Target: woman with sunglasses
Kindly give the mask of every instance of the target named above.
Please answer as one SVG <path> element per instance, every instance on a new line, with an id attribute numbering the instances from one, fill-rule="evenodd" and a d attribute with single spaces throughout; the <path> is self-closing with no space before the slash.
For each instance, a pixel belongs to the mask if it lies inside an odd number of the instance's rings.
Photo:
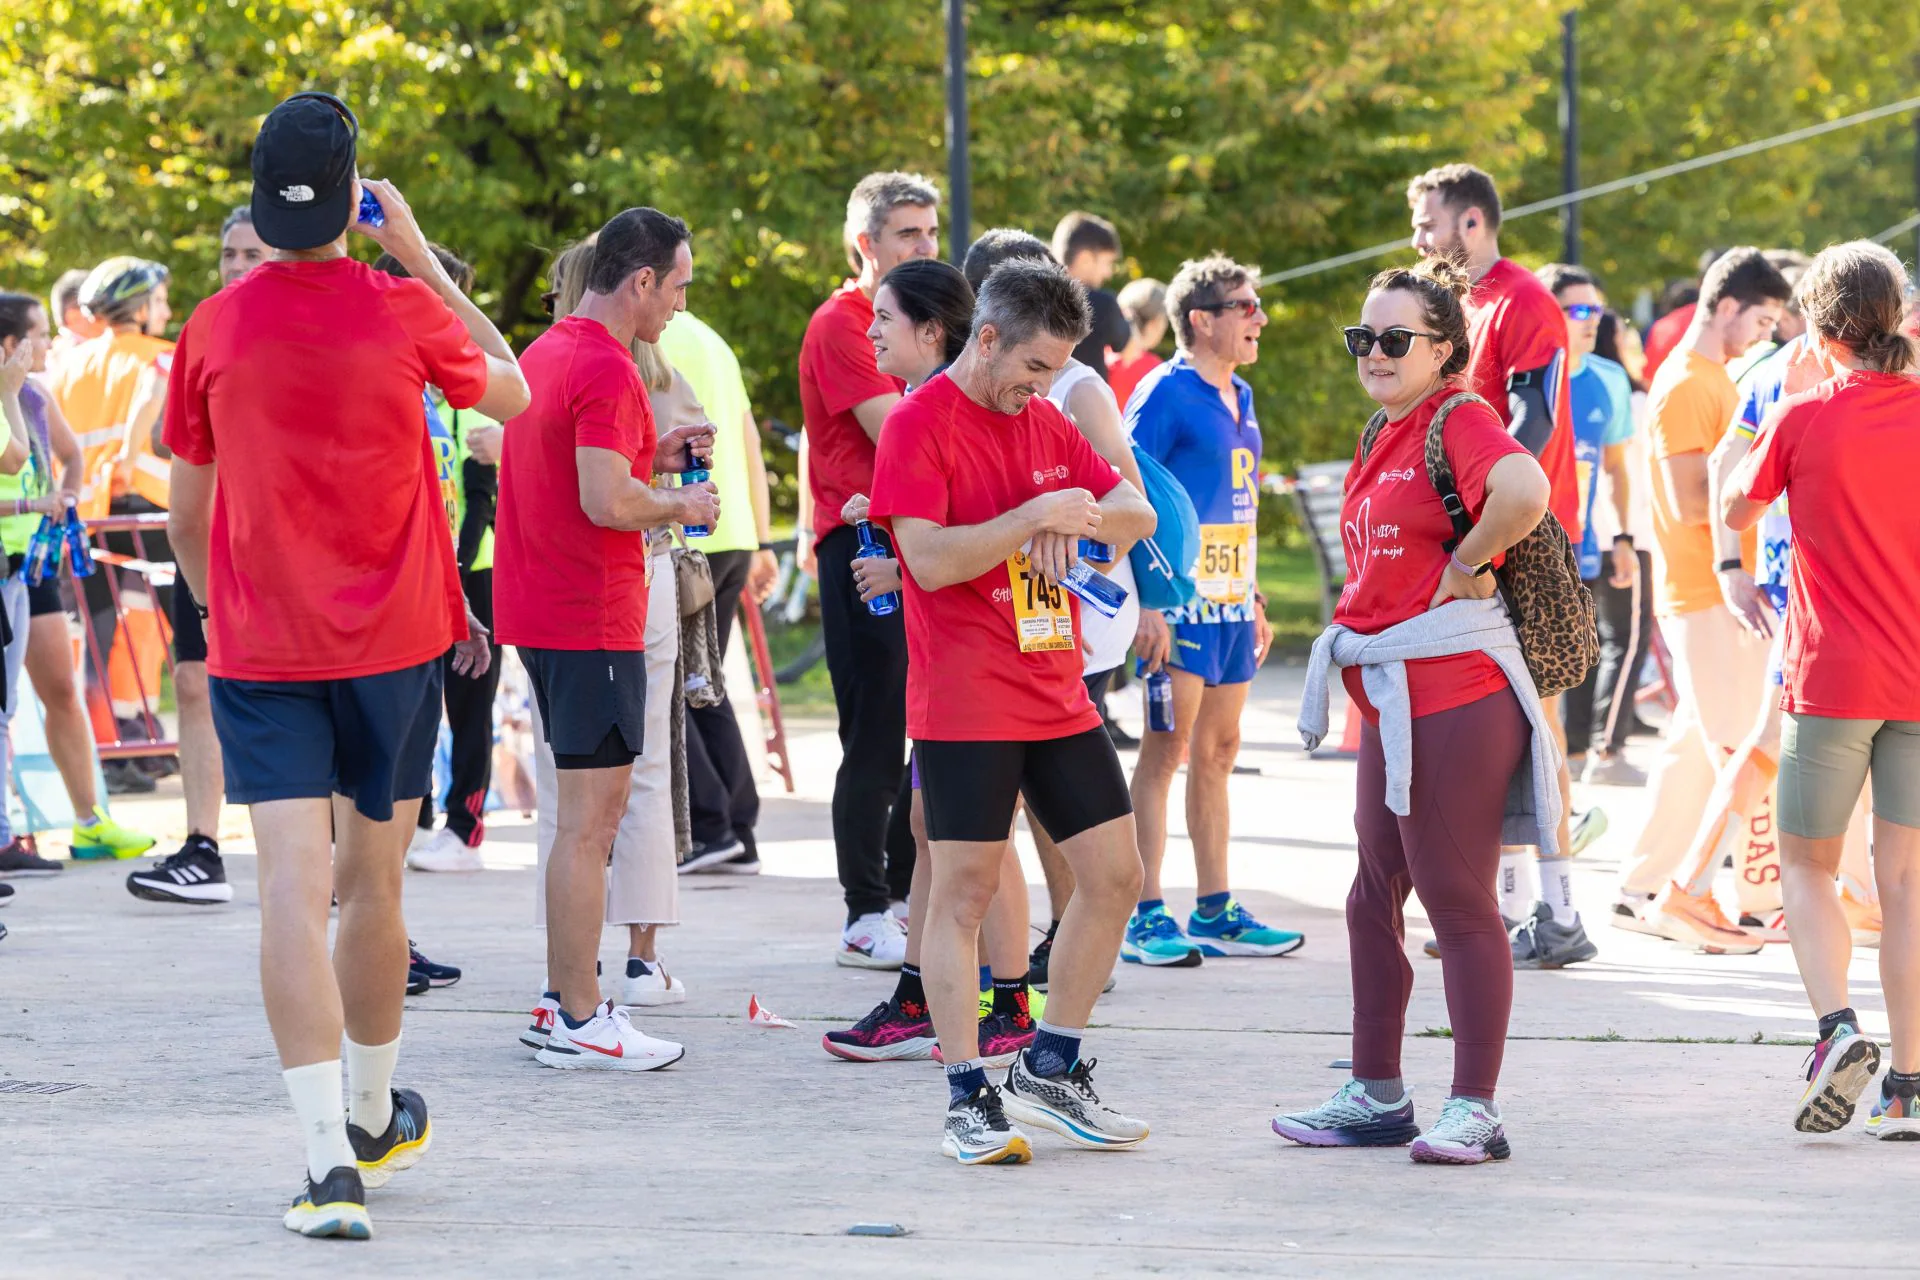
<path id="1" fill-rule="evenodd" d="M 1482 400 L 1457 405 L 1445 420 L 1442 439 L 1460 497 L 1475 526 L 1456 546 L 1452 522 L 1429 478 L 1423 454 L 1430 423 L 1459 387 L 1469 359 L 1465 273 L 1442 259 L 1376 276 L 1357 325 L 1344 331 L 1362 387 L 1384 411 L 1384 425 L 1349 474 L 1341 513 L 1349 577 L 1318 656 L 1335 640 L 1358 638 L 1441 656 L 1406 657 L 1397 714 L 1385 715 L 1362 682 L 1368 667 L 1392 668 L 1399 660 L 1369 656 L 1341 673 L 1363 720 L 1355 820 L 1360 864 L 1347 904 L 1354 1004 L 1353 1077 L 1319 1108 L 1274 1118 L 1277 1134 L 1313 1146 L 1406 1145 L 1419 1162 L 1469 1164 L 1508 1156 L 1496 1094 L 1511 1004 L 1513 962 L 1494 890 L 1510 779 L 1528 764 L 1532 724 L 1544 725 L 1537 695 L 1515 658 L 1519 646 L 1499 609 L 1451 603 L 1488 601 L 1497 591 L 1491 563 L 1538 525 L 1550 498 L 1547 476 Z M 1413 976 L 1404 951 L 1403 907 L 1410 889 L 1418 893 L 1438 938 L 1455 1054 L 1454 1080 L 1437 1124 L 1421 1136 L 1401 1073 L 1401 1047 Z M 1557 809 L 1558 790 L 1538 784 L 1536 808 Z M 1388 759 L 1406 760 L 1410 742 L 1411 778 L 1389 776 Z M 1325 686 L 1317 698 L 1324 723 Z"/>

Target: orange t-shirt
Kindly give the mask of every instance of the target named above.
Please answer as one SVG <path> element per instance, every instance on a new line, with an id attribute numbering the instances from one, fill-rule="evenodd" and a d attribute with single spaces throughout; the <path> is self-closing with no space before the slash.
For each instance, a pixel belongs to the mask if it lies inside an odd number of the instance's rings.
<path id="1" fill-rule="evenodd" d="M 151 368 L 165 376 L 175 344 L 139 332 L 111 330 L 68 351 L 51 371 L 50 390 L 82 446 L 84 475 L 79 506 L 80 515 L 88 520 L 106 514 L 115 489 L 114 470 L 123 450 L 128 450 L 127 423 L 143 375 Z M 149 441 L 138 441 L 127 454 L 130 460 L 151 452 Z"/>
<path id="2" fill-rule="evenodd" d="M 1728 429 L 1739 405 L 1739 392 L 1723 365 L 1690 349 L 1676 352 L 1661 367 L 1650 389 L 1647 408 L 1647 437 L 1649 442 L 1651 513 L 1655 537 L 1656 613 L 1663 617 L 1689 613 L 1722 604 L 1715 571 L 1716 558 L 1710 525 L 1682 523 L 1664 461 L 1685 454 L 1710 455 Z M 1751 531 L 1742 537 L 1743 558 L 1750 571 L 1754 562 L 1755 534 Z"/>

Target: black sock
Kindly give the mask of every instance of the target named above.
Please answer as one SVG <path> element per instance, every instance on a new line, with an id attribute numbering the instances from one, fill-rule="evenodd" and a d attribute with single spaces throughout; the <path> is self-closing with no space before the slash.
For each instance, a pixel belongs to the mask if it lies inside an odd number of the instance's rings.
<path id="1" fill-rule="evenodd" d="M 1821 1017 L 1818 1022 L 1819 1040 L 1824 1041 L 1830 1038 L 1838 1026 L 1845 1024 L 1857 1029 L 1859 1025 L 1859 1016 L 1850 1006 Z"/>
<path id="2" fill-rule="evenodd" d="M 914 1004 L 924 1011 L 926 1002 L 920 967 L 912 964 L 903 964 L 900 970 L 894 998 L 897 1004 Z"/>
<path id="3" fill-rule="evenodd" d="M 1898 1095 L 1908 1097 L 1920 1096 L 1920 1072 L 1912 1073 L 1902 1073 L 1890 1070 L 1885 1077 L 1884 1091 L 1887 1096 Z"/>
<path id="4" fill-rule="evenodd" d="M 1033 1025 L 1030 1010 L 1029 975 L 1023 973 L 1020 977 L 1007 979 L 996 977 L 992 980 L 994 1013 L 1007 1016 L 1021 1031 L 1028 1029 Z"/>

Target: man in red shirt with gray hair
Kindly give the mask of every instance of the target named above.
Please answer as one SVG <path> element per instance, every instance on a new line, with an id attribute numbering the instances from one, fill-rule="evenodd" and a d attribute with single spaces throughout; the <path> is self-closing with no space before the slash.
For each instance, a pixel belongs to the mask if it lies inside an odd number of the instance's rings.
<path id="1" fill-rule="evenodd" d="M 836 963 L 851 967 L 899 970 L 905 958 L 905 931 L 888 907 L 908 892 L 914 854 L 909 818 L 911 794 L 906 765 L 906 639 L 900 614 L 877 617 L 867 612 L 852 575 L 858 534 L 840 518 L 848 498 L 872 492 L 876 448 L 886 416 L 905 391 L 903 383 L 879 372 L 868 330 L 873 321 L 872 295 L 882 277 L 901 261 L 938 256 L 938 190 L 928 178 L 906 172 L 878 172 L 861 179 L 849 198 L 844 237 L 860 270 L 815 311 L 807 327 L 798 362 L 812 526 L 798 535 L 814 539 L 827 663 L 836 701 L 843 756 L 835 778 L 831 815 L 839 878 L 846 902 L 846 922 L 836 950 Z"/>

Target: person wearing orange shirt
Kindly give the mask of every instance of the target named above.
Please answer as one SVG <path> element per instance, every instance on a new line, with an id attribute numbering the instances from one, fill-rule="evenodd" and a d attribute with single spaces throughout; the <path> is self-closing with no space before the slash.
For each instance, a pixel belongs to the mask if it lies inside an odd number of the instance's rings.
<path id="1" fill-rule="evenodd" d="M 1717 569 L 1753 571 L 1754 539 L 1746 537 L 1741 558 L 1717 564 L 1709 508 L 1709 457 L 1737 415 L 1740 395 L 1725 365 L 1774 331 L 1792 291 L 1781 272 L 1756 248 L 1741 247 L 1720 256 L 1704 279 L 1696 319 L 1680 349 L 1662 365 L 1650 389 L 1647 420 L 1650 466 L 1642 480 L 1649 485 L 1654 532 L 1655 612 L 1672 657 L 1676 706 L 1651 777 L 1652 809 L 1621 883 L 1612 921 L 1619 928 L 1665 936 L 1664 927 L 1650 907 L 1683 858 L 1711 791 L 1718 766 L 1738 747 L 1755 718 L 1766 666 L 1767 642 L 1749 633 L 1723 604 Z"/>

